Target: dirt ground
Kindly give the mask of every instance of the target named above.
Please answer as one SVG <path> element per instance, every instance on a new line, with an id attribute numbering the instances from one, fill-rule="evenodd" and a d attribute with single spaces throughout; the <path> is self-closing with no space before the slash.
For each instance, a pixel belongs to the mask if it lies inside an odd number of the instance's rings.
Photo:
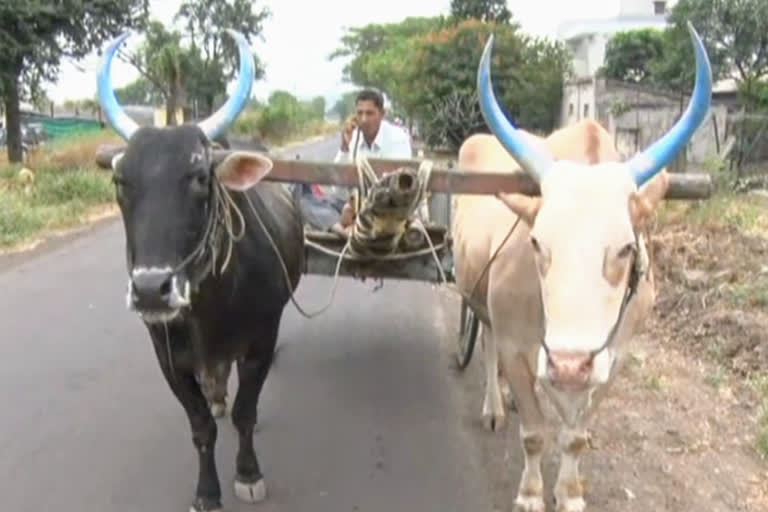
<path id="1" fill-rule="evenodd" d="M 673 205 L 660 214 L 651 232 L 650 247 L 659 289 L 654 314 L 647 324 L 647 332 L 631 343 L 631 356 L 590 424 L 590 448 L 580 465 L 586 482 L 588 510 L 607 512 L 687 511 L 730 512 L 768 512 L 768 297 L 768 238 L 757 229 L 742 229 L 739 224 L 758 227 L 763 214 L 768 215 L 768 200 L 756 214 L 750 199 L 745 196 L 739 201 L 750 201 L 749 207 L 736 213 L 752 217 L 733 222 L 733 208 L 701 213 L 696 207 Z M 483 389 L 482 357 L 478 344 L 472 364 L 457 380 L 466 395 L 467 425 L 477 436 L 499 512 L 511 511 L 521 471 L 517 416 L 513 412 L 503 433 L 493 434 L 482 431 L 479 420 Z M 545 486 L 549 510 L 554 510 L 550 491 L 556 476 L 556 455 L 550 442 L 545 465 Z M 549 418 L 555 414 L 544 398 Z M 446 341 L 452 351 L 455 340 Z"/>

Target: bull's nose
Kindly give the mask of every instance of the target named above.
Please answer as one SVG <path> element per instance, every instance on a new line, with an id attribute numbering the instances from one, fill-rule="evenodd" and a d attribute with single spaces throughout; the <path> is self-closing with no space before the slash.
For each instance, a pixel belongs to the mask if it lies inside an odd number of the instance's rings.
<path id="1" fill-rule="evenodd" d="M 583 390 L 588 386 L 593 369 L 593 358 L 591 354 L 580 352 L 558 351 L 551 351 L 548 358 L 547 365 L 547 374 L 552 383 L 557 387 L 571 391 L 578 391 Z"/>
<path id="2" fill-rule="evenodd" d="M 170 270 L 150 269 L 143 269 L 133 272 L 132 281 L 132 292 L 131 299 L 135 307 L 141 310 L 165 309 L 169 307 L 171 297 L 173 290 L 173 275 Z"/>

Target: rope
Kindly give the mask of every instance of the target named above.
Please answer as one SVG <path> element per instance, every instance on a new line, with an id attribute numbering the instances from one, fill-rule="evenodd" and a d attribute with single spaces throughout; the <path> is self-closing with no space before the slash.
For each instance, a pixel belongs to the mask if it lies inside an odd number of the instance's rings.
<path id="1" fill-rule="evenodd" d="M 334 275 L 334 283 L 327 304 L 314 313 L 306 313 L 294 298 L 295 291 L 291 283 L 290 276 L 286 265 L 277 245 L 268 230 L 254 206 L 249 195 L 244 193 L 246 199 L 254 216 L 271 245 L 280 263 L 286 283 L 290 292 L 290 299 L 299 312 L 306 318 L 311 319 L 323 313 L 332 305 L 338 286 L 341 264 L 343 260 L 341 256 L 338 259 Z M 349 247 L 350 243 L 349 240 L 342 250 L 342 257 Z"/>

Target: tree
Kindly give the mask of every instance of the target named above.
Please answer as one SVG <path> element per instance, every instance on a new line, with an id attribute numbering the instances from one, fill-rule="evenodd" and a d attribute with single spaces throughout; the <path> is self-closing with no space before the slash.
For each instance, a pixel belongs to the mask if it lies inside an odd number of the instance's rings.
<path id="1" fill-rule="evenodd" d="M 656 29 L 641 29 L 616 33 L 606 46 L 605 61 L 602 71 L 607 78 L 628 82 L 647 83 L 653 80 L 651 66 L 664 55 L 664 32 Z"/>
<path id="2" fill-rule="evenodd" d="M 195 80 L 190 82 L 189 93 L 201 101 L 205 109 L 205 116 L 214 112 L 214 103 L 217 97 L 225 95 L 227 82 L 233 78 L 238 68 L 237 47 L 231 37 L 223 32 L 225 28 L 232 28 L 241 32 L 249 43 L 256 37 L 261 35 L 263 29 L 262 24 L 272 14 L 267 7 L 255 8 L 258 2 L 250 0 L 184 0 L 175 18 L 184 21 L 194 55 L 197 60 L 193 65 L 195 72 Z M 257 55 L 254 55 L 256 66 L 256 80 L 264 75 L 263 65 Z"/>
<path id="3" fill-rule="evenodd" d="M 194 65 L 197 61 L 194 54 L 195 50 L 182 47 L 181 43 L 182 35 L 177 31 L 168 31 L 160 21 L 150 21 L 145 32 L 145 40 L 139 47 L 135 53 L 120 52 L 121 57 L 132 65 L 141 73 L 143 78 L 152 85 L 154 90 L 162 96 L 166 109 L 166 120 L 168 125 L 176 125 L 181 121 L 176 119 L 176 111 L 185 104 L 187 84 L 195 75 Z"/>
<path id="4" fill-rule="evenodd" d="M 164 96 L 146 77 L 142 76 L 137 79 L 126 86 L 122 88 L 115 89 L 115 93 L 119 103 L 123 104 L 156 105 L 164 101 Z"/>
<path id="5" fill-rule="evenodd" d="M 477 104 L 476 82 L 477 68 L 484 46 L 490 34 L 494 33 L 494 51 L 492 61 L 494 88 L 502 106 L 516 123 L 531 131 L 548 132 L 557 126 L 564 82 L 569 70 L 569 55 L 562 44 L 524 35 L 516 25 L 485 23 L 475 20 L 467 20 L 454 27 L 446 28 L 419 38 L 403 74 L 399 79 L 404 85 L 401 99 L 410 115 L 419 120 L 426 143 L 433 145 L 446 145 L 455 151 L 467 136 L 486 129 Z"/>
<path id="6" fill-rule="evenodd" d="M 375 87 L 392 98 L 399 97 L 398 90 L 401 85 L 396 76 L 396 71 L 404 66 L 409 57 L 414 38 L 446 26 L 447 21 L 443 16 L 437 17 L 409 17 L 398 23 L 376 24 L 350 28 L 341 40 L 342 46 L 329 55 L 329 61 L 344 57 L 352 59 L 343 68 L 344 80 L 365 87 Z"/>
<path id="7" fill-rule="evenodd" d="M 343 94 L 335 103 L 333 107 L 331 107 L 330 113 L 335 114 L 342 122 L 348 118 L 351 113 L 355 111 L 355 101 L 358 91 L 351 91 Z"/>
<path id="8" fill-rule="evenodd" d="M 62 0 L 55 2 L 44 0 L 6 0 L 0 3 L 0 96 L 4 101 L 6 116 L 8 156 L 10 162 L 22 162 L 20 101 L 39 96 L 42 82 L 55 80 L 62 57 L 81 58 L 127 28 L 139 26 L 147 19 L 148 0 Z"/>
<path id="9" fill-rule="evenodd" d="M 326 103 L 325 98 L 321 96 L 316 96 L 318 97 L 313 98 L 310 104 L 311 113 L 312 119 L 319 120 L 323 120 L 325 117 L 326 107 Z"/>
<path id="10" fill-rule="evenodd" d="M 452 17 L 458 20 L 475 19 L 487 22 L 503 23 L 507 23 L 511 21 L 512 15 L 507 6 L 506 0 L 451 0 L 450 8 Z"/>

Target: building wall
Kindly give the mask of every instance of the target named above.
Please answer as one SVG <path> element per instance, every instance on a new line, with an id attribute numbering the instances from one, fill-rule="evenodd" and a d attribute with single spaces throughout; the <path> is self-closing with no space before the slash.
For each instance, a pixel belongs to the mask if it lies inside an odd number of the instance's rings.
<path id="1" fill-rule="evenodd" d="M 681 99 L 679 95 L 639 86 L 600 79 L 585 79 L 565 85 L 561 126 L 572 125 L 586 118 L 595 119 L 613 135 L 617 148 L 624 158 L 629 157 L 656 141 L 672 127 L 681 114 Z M 701 165 L 717 153 L 718 145 L 722 148 L 729 114 L 735 104 L 732 94 L 714 98 L 709 114 L 688 145 L 684 160 L 693 165 Z M 687 107 L 688 95 L 682 100 L 682 110 Z M 717 123 L 717 137 L 715 133 L 713 116 Z M 584 107 L 588 106 L 588 115 L 584 115 Z"/>

